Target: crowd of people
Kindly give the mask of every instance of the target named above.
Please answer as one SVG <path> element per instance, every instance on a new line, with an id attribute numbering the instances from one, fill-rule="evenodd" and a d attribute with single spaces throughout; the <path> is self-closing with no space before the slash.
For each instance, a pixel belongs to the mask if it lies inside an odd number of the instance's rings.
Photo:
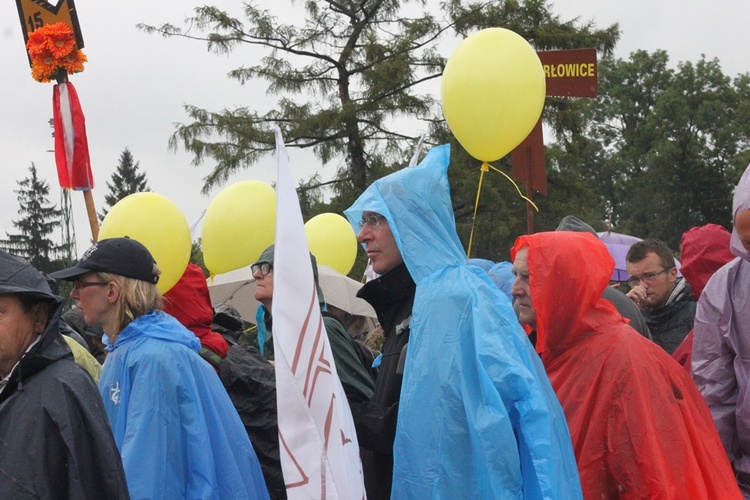
<path id="1" fill-rule="evenodd" d="M 591 226 L 572 215 L 564 218 L 556 230 L 518 237 L 505 264 L 467 259 L 456 232 L 448 182 L 449 146 L 434 147 L 422 162 L 375 181 L 345 213 L 368 257 L 372 275 L 357 294 L 373 306 L 384 338 L 375 356 L 327 307 L 322 289 L 317 288 L 328 341 L 356 428 L 367 498 L 673 498 L 722 499 L 750 497 L 750 303 L 750 166 L 734 193 L 732 233 L 714 223 L 687 231 L 682 240 L 680 270 L 670 249 L 660 240 L 647 239 L 633 245 L 626 256 L 627 284 L 609 284 L 615 262 Z M 145 245 L 126 237 L 99 240 L 72 267 L 46 276 L 22 258 L 0 251 L 0 498 L 287 498 L 279 451 L 273 343 L 274 246 L 268 247 L 252 266 L 259 308 L 253 329 L 234 312 L 212 304 L 201 268 L 191 263 L 178 283 L 162 297 L 156 286 L 161 271 Z M 64 314 L 56 280 L 70 280 L 75 307 Z"/>

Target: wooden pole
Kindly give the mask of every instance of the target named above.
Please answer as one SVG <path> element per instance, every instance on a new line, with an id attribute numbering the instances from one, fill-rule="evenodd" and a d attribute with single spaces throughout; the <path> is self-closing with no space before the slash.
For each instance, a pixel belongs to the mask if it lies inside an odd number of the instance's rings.
<path id="1" fill-rule="evenodd" d="M 84 190 L 83 193 L 85 203 L 90 226 L 92 237 L 92 242 L 95 243 L 98 241 L 99 232 L 99 228 L 98 219 L 95 208 L 93 197 L 91 190 Z"/>

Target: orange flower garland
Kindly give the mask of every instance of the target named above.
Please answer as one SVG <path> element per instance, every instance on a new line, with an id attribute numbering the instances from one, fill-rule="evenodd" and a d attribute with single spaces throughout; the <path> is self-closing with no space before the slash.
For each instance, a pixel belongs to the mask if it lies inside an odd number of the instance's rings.
<path id="1" fill-rule="evenodd" d="M 75 39 L 71 27 L 61 22 L 41 27 L 29 34 L 28 41 L 26 46 L 32 62 L 32 77 L 39 82 L 49 82 L 61 67 L 69 74 L 76 73 L 83 71 L 83 63 L 87 61 L 86 55 L 81 51 L 76 49 Z"/>

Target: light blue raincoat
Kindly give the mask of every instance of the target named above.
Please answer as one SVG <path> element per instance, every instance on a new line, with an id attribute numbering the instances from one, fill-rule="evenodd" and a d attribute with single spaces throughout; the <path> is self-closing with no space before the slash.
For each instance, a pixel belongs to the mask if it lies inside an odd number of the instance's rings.
<path id="1" fill-rule="evenodd" d="M 581 498 L 581 487 L 565 417 L 538 357 L 516 319 L 509 301 L 480 268 L 469 265 L 456 232 L 447 176 L 449 145 L 433 148 L 419 165 L 407 168 L 374 182 L 345 213 L 353 227 L 358 230 L 363 211 L 377 212 L 386 218 L 408 269 L 417 286 L 394 447 L 394 477 L 392 498 L 434 499 L 477 498 Z"/>
<path id="2" fill-rule="evenodd" d="M 105 363 L 98 387 L 121 455 L 131 498 L 172 499 L 242 499 L 249 498 L 268 499 L 268 494 L 258 460 L 241 421 L 214 369 L 197 354 L 200 344 L 197 338 L 174 318 L 162 312 L 152 312 L 133 321 L 117 336 Z"/>

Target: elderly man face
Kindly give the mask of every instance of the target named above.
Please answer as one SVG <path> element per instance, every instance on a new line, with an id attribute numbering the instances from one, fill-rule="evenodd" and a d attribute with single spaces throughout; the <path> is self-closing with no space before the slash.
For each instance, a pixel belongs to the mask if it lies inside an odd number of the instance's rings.
<path id="1" fill-rule="evenodd" d="M 517 252 L 513 264 L 513 273 L 515 277 L 511 290 L 511 294 L 518 312 L 519 322 L 522 324 L 527 324 L 535 329 L 536 327 L 536 313 L 532 306 L 530 291 L 529 276 L 529 271 L 527 263 L 528 247 L 524 247 Z"/>
<path id="2" fill-rule="evenodd" d="M 38 335 L 43 332 L 47 324 L 47 304 L 42 301 L 36 303 L 27 308 L 17 294 L 0 294 L 0 378 L 6 377 Z"/>
<path id="3" fill-rule="evenodd" d="M 358 241 L 365 244 L 366 253 L 372 264 L 372 268 L 376 273 L 381 275 L 386 273 L 400 265 L 403 261 L 400 251 L 386 219 L 381 215 L 374 212 L 365 211 L 362 215 L 361 228 L 357 236 Z"/>

